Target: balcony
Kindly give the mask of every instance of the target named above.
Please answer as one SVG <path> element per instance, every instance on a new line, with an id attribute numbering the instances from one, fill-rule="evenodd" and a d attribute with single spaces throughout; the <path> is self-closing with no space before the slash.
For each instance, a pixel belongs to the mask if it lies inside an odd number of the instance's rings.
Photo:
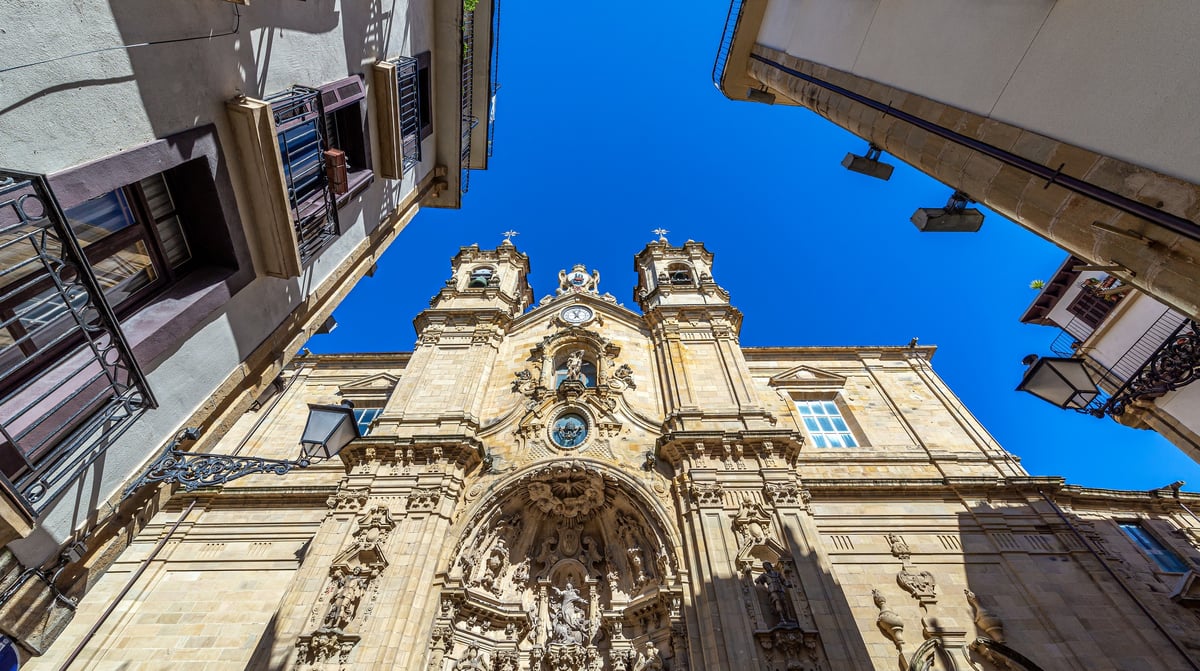
<path id="1" fill-rule="evenodd" d="M 93 249 L 80 240 L 43 176 L 0 170 L 0 487 L 30 515 L 35 517 L 102 454 L 146 409 L 157 406 L 106 296 L 120 297 L 148 271 L 138 265 L 138 252 L 112 254 L 104 259 L 103 268 L 93 268 L 84 249 Z M 100 229 L 90 222 L 78 222 L 80 229 L 94 234 Z"/>
<path id="2" fill-rule="evenodd" d="M 468 192 L 472 144 L 473 129 L 479 124 L 474 114 L 474 91 L 473 87 L 474 69 L 474 39 L 475 35 L 474 22 L 474 10 L 469 10 L 464 6 L 462 30 L 461 93 L 461 110 L 460 191 L 464 194 Z"/>

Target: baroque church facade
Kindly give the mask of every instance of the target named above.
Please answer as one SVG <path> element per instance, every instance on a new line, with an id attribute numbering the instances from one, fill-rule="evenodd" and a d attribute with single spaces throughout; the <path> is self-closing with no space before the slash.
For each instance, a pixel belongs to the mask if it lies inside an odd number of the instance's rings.
<path id="1" fill-rule="evenodd" d="M 855 669 L 1025 670 L 1200 669 L 1200 518 L 1200 497 L 1169 488 L 1147 492 L 1096 490 L 1028 474 L 967 411 L 931 368 L 932 347 L 740 347 L 741 315 L 717 281 L 712 254 L 697 242 L 674 246 L 660 237 L 635 256 L 637 311 L 601 291 L 599 273 L 580 266 L 560 273 L 556 293 L 537 302 L 528 281 L 529 260 L 508 241 L 492 251 L 468 246 L 453 259 L 453 273 L 415 322 L 418 340 L 411 353 L 303 356 L 280 379 L 276 393 L 234 425 L 215 450 L 240 457 L 294 459 L 308 404 L 353 401 L 364 434 L 334 459 L 279 477 L 265 473 L 194 491 L 163 489 L 106 551 L 113 566 L 93 586 L 55 646 L 23 669 L 212 669 L 476 671 L 835 671 Z"/>

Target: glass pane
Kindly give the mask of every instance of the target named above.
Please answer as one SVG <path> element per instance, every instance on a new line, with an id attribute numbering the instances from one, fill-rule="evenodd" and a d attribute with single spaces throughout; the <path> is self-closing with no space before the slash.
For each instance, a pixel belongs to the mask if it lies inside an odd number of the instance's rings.
<path id="1" fill-rule="evenodd" d="M 830 447 L 842 447 L 844 446 L 837 434 L 828 434 L 825 438 L 828 440 Z"/>
<path id="2" fill-rule="evenodd" d="M 858 445 L 850 433 L 846 433 L 840 434 L 844 446 L 849 447 L 855 447 Z"/>
<path id="3" fill-rule="evenodd" d="M 135 223 L 130 209 L 123 193 L 118 190 L 103 195 L 66 210 L 65 213 L 81 245 L 85 247 L 115 232 L 125 229 Z"/>
<path id="4" fill-rule="evenodd" d="M 820 424 L 821 430 L 828 432 L 833 431 L 832 423 L 829 418 L 825 417 L 819 417 L 818 420 Z"/>
<path id="5" fill-rule="evenodd" d="M 824 407 L 827 414 L 832 415 L 839 415 L 840 413 L 836 406 L 833 402 L 825 402 Z"/>
<path id="6" fill-rule="evenodd" d="M 822 448 L 828 447 L 826 440 L 824 435 L 820 434 L 814 434 L 813 437 L 814 442 L 817 447 Z"/>
<path id="7" fill-rule="evenodd" d="M 157 279 L 147 247 L 143 241 L 139 240 L 129 246 L 93 264 L 93 271 L 106 297 L 114 307 L 126 300 L 134 293 Z"/>
<path id="8" fill-rule="evenodd" d="M 797 407 L 801 415 L 808 415 L 812 414 L 812 410 L 809 404 L 805 402 L 798 402 Z"/>
<path id="9" fill-rule="evenodd" d="M 811 417 L 805 417 L 804 419 L 805 427 L 811 432 L 816 432 L 820 430 L 818 425 L 816 419 Z"/>
<path id="10" fill-rule="evenodd" d="M 848 431 L 848 428 L 844 420 L 840 417 L 833 417 L 832 420 L 834 426 L 836 430 L 844 432 Z"/>

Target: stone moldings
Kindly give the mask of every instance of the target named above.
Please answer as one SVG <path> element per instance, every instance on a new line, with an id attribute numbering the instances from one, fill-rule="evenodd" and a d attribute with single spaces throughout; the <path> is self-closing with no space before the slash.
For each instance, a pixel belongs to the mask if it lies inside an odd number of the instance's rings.
<path id="1" fill-rule="evenodd" d="M 330 574 L 320 599 L 314 609 L 309 623 L 318 626 L 314 632 L 300 637 L 297 643 L 296 670 L 301 671 L 328 671 L 344 669 L 359 637 L 346 631 L 368 618 L 378 595 L 378 579 L 389 563 L 383 549 L 395 524 L 387 507 L 380 505 L 369 507 L 359 518 L 351 542 L 336 556 L 330 567 Z"/>

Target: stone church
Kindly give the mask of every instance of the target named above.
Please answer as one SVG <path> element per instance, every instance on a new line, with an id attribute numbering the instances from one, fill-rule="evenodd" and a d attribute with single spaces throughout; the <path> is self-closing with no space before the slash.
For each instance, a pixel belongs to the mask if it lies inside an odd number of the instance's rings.
<path id="1" fill-rule="evenodd" d="M 967 411 L 931 368 L 932 347 L 740 347 L 740 319 L 703 243 L 671 244 L 661 237 L 636 255 L 635 310 L 603 291 L 599 273 L 582 265 L 561 272 L 555 292 L 537 301 L 528 280 L 529 259 L 507 240 L 494 251 L 466 246 L 455 256 L 451 275 L 415 321 L 418 339 L 411 353 L 302 356 L 224 438 L 216 450 L 237 459 L 295 459 L 309 404 L 352 401 L 362 434 L 337 457 L 281 476 L 260 473 L 196 491 L 165 487 L 106 551 L 113 566 L 96 581 L 54 647 L 22 668 L 209 670 L 603 671 L 1088 670 L 1200 669 L 1200 498 L 1171 486 L 1147 492 L 1090 489 L 1027 474 Z"/>

